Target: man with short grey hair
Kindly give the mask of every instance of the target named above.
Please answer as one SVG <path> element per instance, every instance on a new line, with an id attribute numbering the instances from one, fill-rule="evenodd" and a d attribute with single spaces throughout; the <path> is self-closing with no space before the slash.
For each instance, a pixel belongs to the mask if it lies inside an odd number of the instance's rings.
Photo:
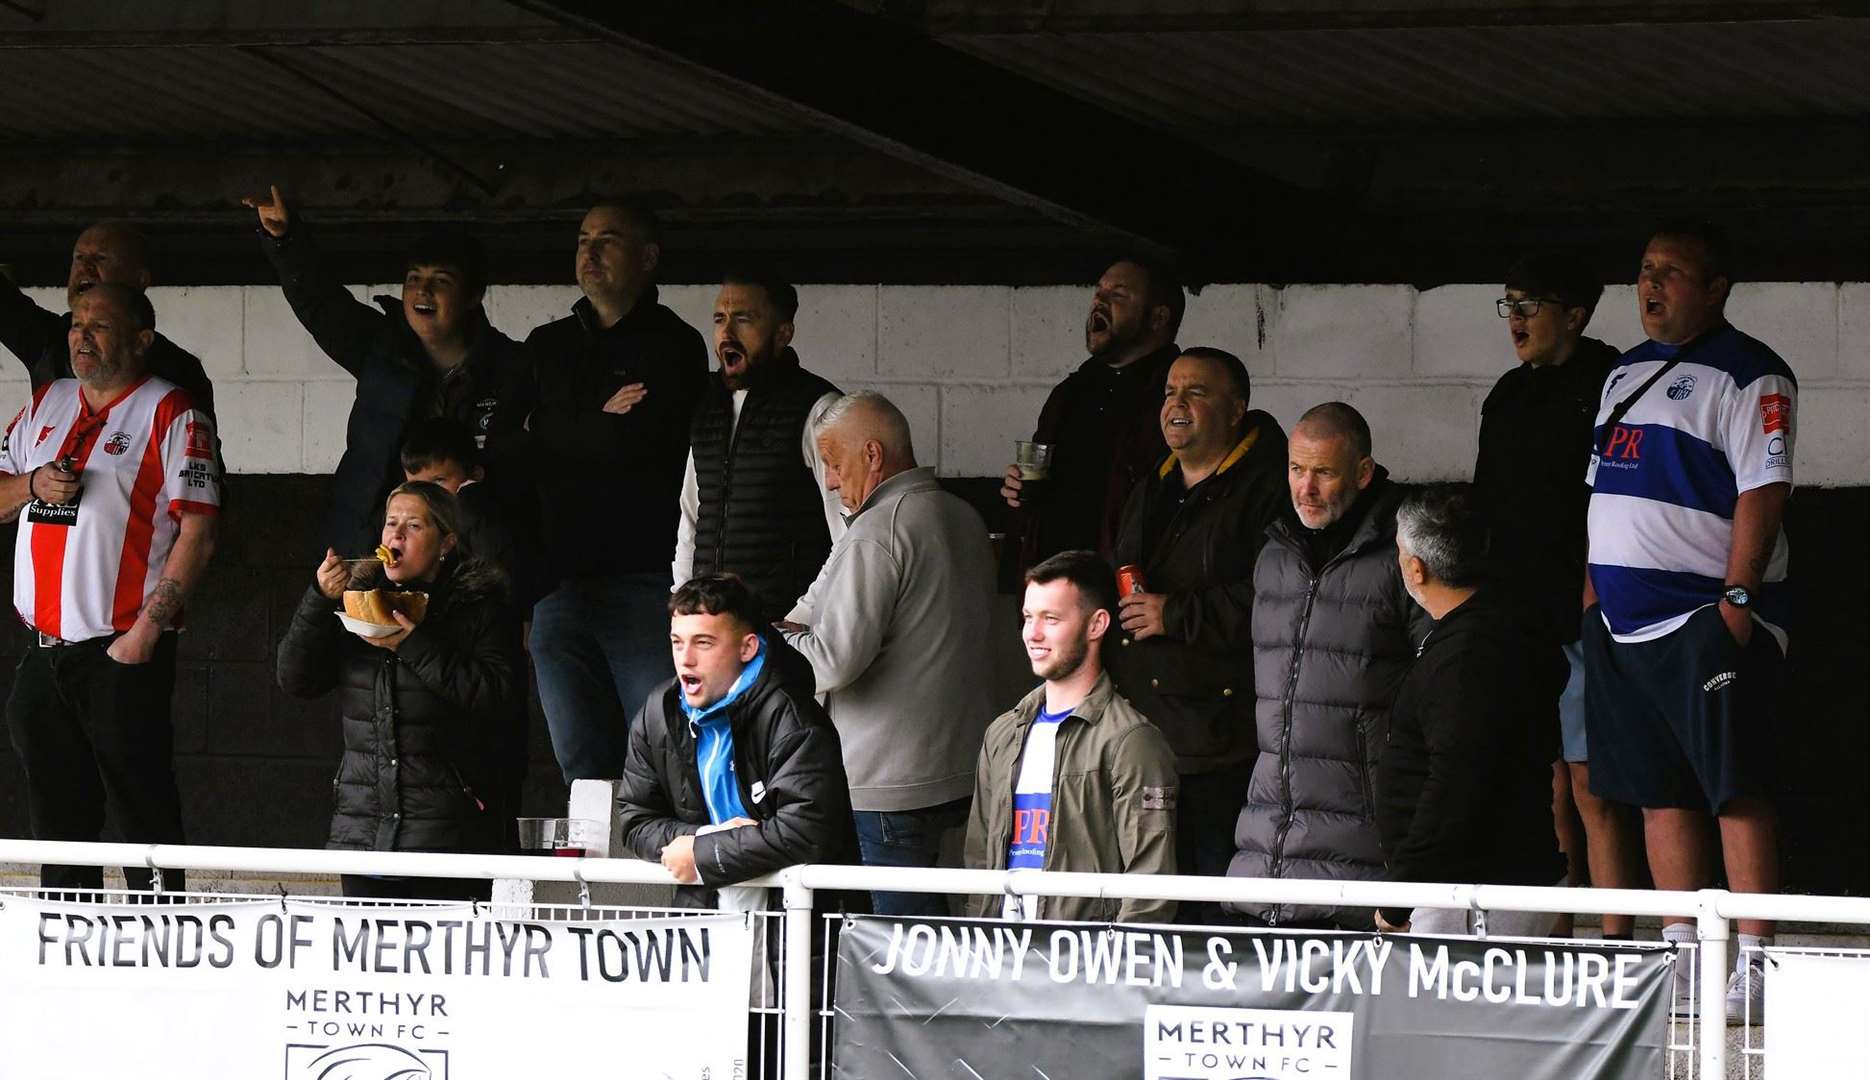
<path id="1" fill-rule="evenodd" d="M 815 430 L 827 488 L 837 493 L 850 518 L 816 579 L 781 625 L 789 643 L 811 663 L 829 715 L 840 733 L 864 864 L 933 867 L 938 859 L 943 832 L 963 824 L 982 737 L 995 712 L 985 673 L 991 670 L 989 617 L 994 591 L 993 561 L 984 521 L 964 500 L 942 489 L 931 468 L 917 466 L 909 423 L 893 402 L 872 391 L 843 396 L 825 411 Z M 882 915 L 942 915 L 947 908 L 939 895 L 874 893 L 875 913 Z"/>
<path id="2" fill-rule="evenodd" d="M 1503 590 L 1481 584 L 1488 555 L 1487 528 L 1469 484 L 1445 484 L 1413 491 L 1397 508 L 1396 559 L 1409 596 L 1436 621 L 1396 696 L 1376 778 L 1378 823 L 1391 881 L 1550 885 L 1564 873 L 1551 823 L 1548 778 L 1559 738 L 1557 703 L 1570 669 L 1561 649 L 1547 634 L 1537 632 Z M 1385 908 L 1376 913 L 1378 929 L 1470 936 L 1479 930 L 1473 910 Z M 1543 936 L 1552 929 L 1552 914 L 1490 911 L 1485 917 L 1487 933 L 1510 936 Z"/>
<path id="3" fill-rule="evenodd" d="M 1254 568 L 1252 630 L 1259 753 L 1235 833 L 1236 849 L 1229 876 L 1293 879 L 1381 880 L 1385 862 L 1376 826 L 1373 776 L 1387 733 L 1389 708 L 1430 622 L 1403 588 L 1394 550 L 1395 512 L 1405 493 L 1374 460 L 1368 422 L 1350 405 L 1332 401 L 1307 411 L 1288 438 L 1288 481 L 1293 514 L 1273 524 Z M 1307 905 L 1241 904 L 1233 908 L 1270 925 L 1369 927 L 1370 911 Z"/>

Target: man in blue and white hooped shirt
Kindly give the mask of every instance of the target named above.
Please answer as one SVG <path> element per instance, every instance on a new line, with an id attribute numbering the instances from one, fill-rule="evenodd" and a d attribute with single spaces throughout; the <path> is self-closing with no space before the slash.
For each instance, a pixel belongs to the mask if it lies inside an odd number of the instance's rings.
<path id="1" fill-rule="evenodd" d="M 1781 524 L 1792 486 L 1797 386 L 1790 368 L 1772 349 L 1728 324 L 1723 313 L 1733 279 L 1720 235 L 1704 225 L 1685 224 L 1656 230 L 1645 250 L 1636 292 L 1648 340 L 1623 356 L 1604 383 L 1590 464 L 1589 557 L 1584 631 L 1593 793 L 1643 808 L 1649 864 L 1658 889 L 1695 890 L 1714 881 L 1713 851 L 1721 850 L 1730 889 L 1770 894 L 1780 889 L 1776 813 L 1772 795 L 1772 729 L 1787 640 L 1784 617 L 1788 551 Z M 1763 985 L 1759 946 L 1770 941 L 1771 923 L 1741 919 L 1737 967 L 1726 995 L 1730 1018 L 1747 1008 L 1758 1023 Z M 1691 919 L 1665 920 L 1664 939 L 1686 943 L 1695 937 Z M 1684 963 L 1678 1002 L 1692 1001 Z"/>

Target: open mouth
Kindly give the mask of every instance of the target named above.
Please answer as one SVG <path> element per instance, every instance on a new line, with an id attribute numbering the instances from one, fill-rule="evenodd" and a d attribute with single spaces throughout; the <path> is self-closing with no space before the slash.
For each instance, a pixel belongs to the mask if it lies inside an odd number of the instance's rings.
<path id="1" fill-rule="evenodd" d="M 74 283 L 72 287 L 77 295 L 82 295 L 99 283 L 94 279 L 85 278 L 87 279 L 81 279 Z"/>
<path id="2" fill-rule="evenodd" d="M 1664 309 L 1663 303 L 1659 299 L 1651 297 L 1644 301 L 1643 310 L 1645 314 L 1654 316 L 1662 314 Z"/>
<path id="3" fill-rule="evenodd" d="M 1090 314 L 1087 324 L 1087 328 L 1090 332 L 1098 334 L 1107 332 L 1110 324 L 1107 315 L 1101 311 L 1094 311 Z"/>
<path id="4" fill-rule="evenodd" d="M 411 305 L 413 311 L 420 315 L 427 317 L 432 316 L 436 313 L 436 306 L 432 304 L 418 303 Z"/>
<path id="5" fill-rule="evenodd" d="M 1530 334 L 1523 330 L 1515 330 L 1511 332 L 1511 338 L 1516 347 L 1525 345 L 1530 339 Z"/>
<path id="6" fill-rule="evenodd" d="M 1168 422 L 1168 426 L 1175 428 L 1184 428 L 1192 426 L 1192 419 L 1185 417 L 1173 417 Z"/>
<path id="7" fill-rule="evenodd" d="M 685 693 L 690 695 L 700 692 L 702 681 L 699 676 L 690 674 L 683 674 L 678 676 L 678 680 Z"/>
<path id="8" fill-rule="evenodd" d="M 741 349 L 734 346 L 723 346 L 720 351 L 720 358 L 724 367 L 737 367 L 745 363 L 746 353 Z"/>

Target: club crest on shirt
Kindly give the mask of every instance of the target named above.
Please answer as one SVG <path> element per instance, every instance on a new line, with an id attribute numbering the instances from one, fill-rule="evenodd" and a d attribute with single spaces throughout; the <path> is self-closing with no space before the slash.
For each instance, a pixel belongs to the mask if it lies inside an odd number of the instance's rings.
<path id="1" fill-rule="evenodd" d="M 1665 393 L 1672 400 L 1678 401 L 1687 399 L 1693 392 L 1697 381 L 1695 375 L 1683 375 L 1674 381 Z"/>
<path id="2" fill-rule="evenodd" d="M 129 449 L 131 440 L 130 435 L 126 432 L 119 431 L 111 435 L 104 445 L 105 453 L 112 455 L 122 455 Z"/>

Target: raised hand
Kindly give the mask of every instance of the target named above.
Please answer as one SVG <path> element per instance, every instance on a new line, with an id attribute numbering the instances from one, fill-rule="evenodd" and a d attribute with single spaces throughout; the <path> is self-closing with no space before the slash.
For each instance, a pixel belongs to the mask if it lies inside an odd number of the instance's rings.
<path id="1" fill-rule="evenodd" d="M 250 196 L 242 199 L 242 205 L 256 210 L 261 227 L 272 237 L 279 238 L 285 236 L 290 224 L 290 211 L 277 185 L 270 185 L 270 196 Z"/>

